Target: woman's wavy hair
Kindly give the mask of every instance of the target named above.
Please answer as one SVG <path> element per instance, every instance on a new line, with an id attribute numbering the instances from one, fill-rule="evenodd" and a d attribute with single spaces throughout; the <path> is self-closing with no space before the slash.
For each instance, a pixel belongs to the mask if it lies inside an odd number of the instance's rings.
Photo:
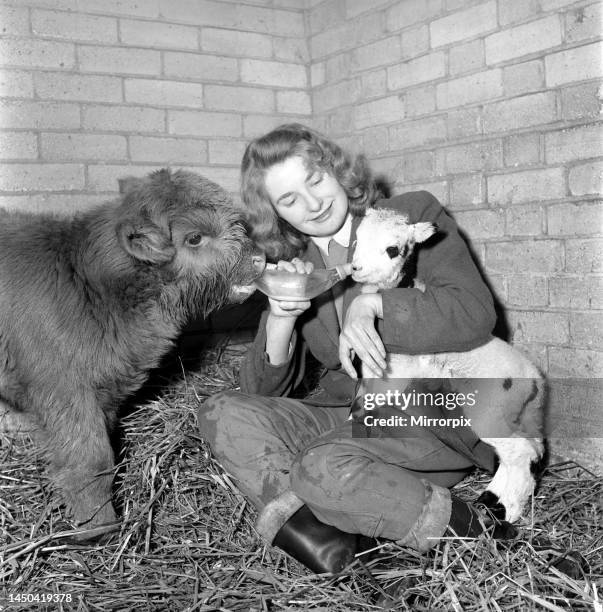
<path id="1" fill-rule="evenodd" d="M 309 170 L 320 169 L 326 171 L 337 179 L 348 196 L 350 212 L 355 216 L 364 216 L 366 209 L 374 204 L 381 194 L 373 178 L 366 159 L 362 156 L 351 157 L 336 144 L 315 131 L 300 124 L 293 123 L 279 126 L 265 135 L 250 142 L 243 156 L 241 169 L 242 173 L 241 186 L 242 199 L 247 209 L 250 236 L 257 245 L 265 251 L 268 260 L 290 259 L 298 255 L 306 248 L 309 238 L 278 216 L 265 189 L 265 174 L 269 168 L 293 156 L 303 157 Z"/>

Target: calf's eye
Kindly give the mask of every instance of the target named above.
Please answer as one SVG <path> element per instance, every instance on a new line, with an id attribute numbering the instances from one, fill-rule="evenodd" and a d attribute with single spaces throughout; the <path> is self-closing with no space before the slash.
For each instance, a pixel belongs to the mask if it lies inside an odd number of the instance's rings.
<path id="1" fill-rule="evenodd" d="M 200 233 L 195 233 L 190 235 L 186 237 L 185 244 L 188 246 L 195 247 L 200 245 L 204 236 Z"/>
<path id="2" fill-rule="evenodd" d="M 396 246 L 386 247 L 386 252 L 391 259 L 398 257 L 400 253 L 399 247 Z"/>

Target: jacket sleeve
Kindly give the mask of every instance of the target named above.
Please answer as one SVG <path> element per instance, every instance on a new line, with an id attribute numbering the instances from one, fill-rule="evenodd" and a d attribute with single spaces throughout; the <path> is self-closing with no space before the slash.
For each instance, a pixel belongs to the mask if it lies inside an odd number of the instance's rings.
<path id="1" fill-rule="evenodd" d="M 457 225 L 432 195 L 426 192 L 419 192 L 395 198 L 386 203 L 388 207 L 399 207 L 410 216 L 410 222 L 429 221 L 438 227 L 438 233 L 424 245 L 418 246 L 417 259 L 417 278 L 427 285 L 424 292 L 417 289 L 396 288 L 383 291 L 383 320 L 379 322 L 379 331 L 388 350 L 412 354 L 470 350 L 486 342 L 489 338 L 496 322 L 496 317 L 492 296 L 472 259 L 468 247 L 459 233 Z"/>
<path id="2" fill-rule="evenodd" d="M 248 350 L 241 365 L 240 374 L 240 390 L 246 393 L 267 396 L 287 396 L 300 384 L 304 374 L 303 342 L 298 342 L 298 335 L 296 330 L 293 331 L 288 359 L 284 364 L 274 365 L 270 363 L 266 351 L 266 321 L 269 311 L 265 310 L 261 317 L 258 332 L 253 343 Z"/>

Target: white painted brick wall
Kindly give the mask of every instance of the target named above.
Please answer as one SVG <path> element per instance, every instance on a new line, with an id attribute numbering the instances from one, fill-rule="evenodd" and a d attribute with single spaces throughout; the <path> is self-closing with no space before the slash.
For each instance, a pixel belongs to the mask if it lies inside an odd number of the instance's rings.
<path id="1" fill-rule="evenodd" d="M 430 30 L 431 44 L 434 48 L 475 37 L 496 29 L 497 25 L 497 4 L 494 0 L 473 6 L 465 10 L 453 13 L 445 17 L 430 22 Z"/>
<path id="2" fill-rule="evenodd" d="M 495 64 L 532 53 L 541 51 L 556 47 L 562 43 L 562 33 L 559 15 L 553 15 L 542 19 L 498 32 L 485 38 L 486 62 L 490 65 Z"/>
<path id="3" fill-rule="evenodd" d="M 184 0 L 4 0 L 0 5 L 0 153 L 1 164 L 0 205 L 26 209 L 73 213 L 79 194 L 83 208 L 117 192 L 119 176 L 142 174 L 167 164 L 191 168 L 220 179 L 234 193 L 238 192 L 239 163 L 245 139 L 283 121 L 311 121 L 312 101 L 309 89 L 310 58 L 303 3 L 281 0 L 260 5 L 255 1 Z"/>
<path id="4" fill-rule="evenodd" d="M 146 49 L 138 49 L 114 48 L 103 46 L 81 46 L 78 50 L 78 56 L 80 71 L 84 73 L 88 72 L 114 74 L 118 73 L 140 75 L 159 75 L 161 71 L 161 54 L 157 51 Z"/>

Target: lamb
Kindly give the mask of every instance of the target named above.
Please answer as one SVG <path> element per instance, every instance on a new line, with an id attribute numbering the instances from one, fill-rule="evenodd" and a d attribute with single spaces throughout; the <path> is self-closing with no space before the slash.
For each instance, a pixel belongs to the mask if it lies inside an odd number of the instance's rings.
<path id="1" fill-rule="evenodd" d="M 70 507 L 75 521 L 86 529 L 85 540 L 104 535 L 117 518 L 110 500 L 114 460 L 110 437 L 122 401 L 137 390 L 170 347 L 189 317 L 206 314 L 228 301 L 240 301 L 249 294 L 237 292 L 236 284 L 247 285 L 260 274 L 266 261 L 253 247 L 244 230 L 242 212 L 236 209 L 227 193 L 213 182 L 189 172 L 160 170 L 143 179 L 127 179 L 122 197 L 72 219 L 4 212 L 0 213 L 0 400 L 33 421 L 37 439 L 48 455 L 50 475 Z"/>
<path id="2" fill-rule="evenodd" d="M 465 417 L 470 420 L 472 429 L 480 439 L 493 447 L 499 459 L 499 466 L 487 488 L 478 501 L 494 510 L 497 518 L 513 522 L 520 518 L 522 510 L 534 491 L 536 486 L 535 469 L 543 455 L 543 441 L 540 435 L 543 423 L 544 381 L 537 368 L 519 351 L 498 338 L 494 337 L 484 345 L 466 352 L 454 352 L 423 355 L 388 354 L 385 379 L 402 379 L 401 386 L 416 378 L 434 378 L 449 379 L 455 392 L 465 394 L 479 388 L 479 401 L 472 406 L 466 404 L 463 409 Z M 416 243 L 423 243 L 438 230 L 430 223 L 409 224 L 408 219 L 396 211 L 388 209 L 369 209 L 357 230 L 356 245 L 352 263 L 352 279 L 363 284 L 362 291 L 368 294 L 398 286 L 404 276 L 404 267 Z M 512 423 L 500 423 L 501 429 L 508 427 L 508 437 L 497 437 L 501 431 L 492 431 L 492 426 L 480 415 L 480 405 L 494 407 L 499 415 L 519 415 Z M 414 289 L 425 291 L 430 289 L 415 278 Z"/>

